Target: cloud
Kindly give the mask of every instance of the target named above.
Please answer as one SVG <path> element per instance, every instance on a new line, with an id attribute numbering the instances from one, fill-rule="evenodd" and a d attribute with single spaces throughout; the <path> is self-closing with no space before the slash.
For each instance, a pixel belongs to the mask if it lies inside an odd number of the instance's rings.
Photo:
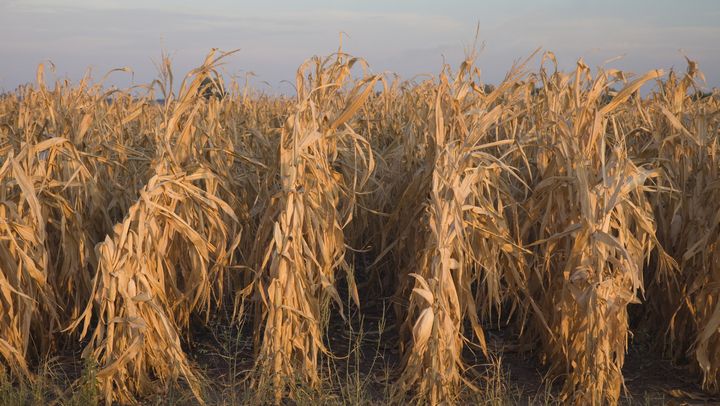
<path id="1" fill-rule="evenodd" d="M 612 66 L 637 71 L 684 63 L 679 48 L 698 61 L 707 74 L 720 70 L 720 46 L 713 40 L 720 37 L 720 27 L 715 19 L 693 19 L 700 11 L 684 10 L 684 17 L 666 23 L 674 11 L 662 9 L 662 14 L 623 12 L 609 6 L 585 15 L 583 10 L 558 0 L 551 4 L 525 3 L 513 6 L 498 2 L 439 5 L 430 2 L 378 3 L 335 2 L 323 7 L 322 0 L 309 0 L 301 5 L 291 2 L 267 4 L 239 5 L 228 0 L 205 1 L 175 0 L 72 1 L 52 2 L 45 0 L 1 0 L 0 37 L 8 40 L 0 41 L 0 59 L 4 64 L 0 85 L 7 88 L 20 81 L 31 80 L 36 64 L 42 59 L 53 59 L 64 72 L 82 72 L 90 63 L 102 68 L 129 65 L 136 69 L 138 80 L 151 79 L 156 73 L 152 63 L 163 49 L 174 54 L 178 71 L 186 71 L 200 63 L 210 47 L 242 50 L 227 64 L 228 71 L 251 70 L 272 83 L 292 77 L 297 66 L 313 54 L 329 54 L 337 48 L 339 31 L 349 34 L 343 40 L 344 50 L 367 59 L 374 71 L 394 70 L 403 75 L 437 71 L 445 58 L 448 63 L 455 65 L 463 58 L 465 46 L 472 44 L 476 22 L 480 19 L 480 38 L 487 44 L 477 63 L 494 80 L 499 80 L 515 60 L 527 55 L 539 46 L 555 51 L 564 67 L 571 68 L 580 55 L 592 66 L 614 56 L 628 55 Z M 716 76 L 708 75 L 710 83 L 717 83 Z"/>
<path id="2" fill-rule="evenodd" d="M 166 17 L 163 22 L 174 20 L 201 22 L 208 28 L 226 26 L 239 23 L 248 23 L 260 25 L 299 27 L 320 24 L 353 24 L 377 21 L 389 26 L 422 28 L 431 32 L 460 29 L 465 27 L 463 23 L 448 16 L 407 12 L 384 12 L 347 10 L 336 8 L 328 8 L 304 10 L 266 10 L 258 12 L 251 9 L 215 9 L 211 7 L 154 7 L 142 2 L 114 1 L 97 2 L 93 1 L 76 0 L 69 5 L 60 5 L 54 2 L 30 1 L 23 3 L 16 3 L 15 12 L 27 14 L 73 14 L 82 13 L 93 14 L 115 12 L 137 15 L 149 14 Z"/>
<path id="3" fill-rule="evenodd" d="M 516 42 L 523 44 L 537 44 L 549 47 L 558 46 L 575 50 L 601 49 L 615 51 L 642 51 L 693 46 L 697 46 L 711 51 L 717 48 L 715 39 L 720 37 L 720 26 L 698 25 L 688 25 L 664 26 L 653 21 L 614 17 L 588 17 L 558 18 L 551 15 L 543 14 L 534 16 L 523 16 L 505 23 L 493 29 L 505 33 L 513 27 L 522 26 L 524 31 L 537 34 L 530 36 L 516 36 Z"/>

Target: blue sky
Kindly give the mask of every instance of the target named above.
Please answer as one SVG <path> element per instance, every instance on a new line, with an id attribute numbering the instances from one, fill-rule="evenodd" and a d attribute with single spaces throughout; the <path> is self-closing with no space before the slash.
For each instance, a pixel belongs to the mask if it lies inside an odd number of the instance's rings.
<path id="1" fill-rule="evenodd" d="M 607 65 L 637 73 L 656 68 L 685 69 L 684 54 L 699 62 L 710 87 L 720 85 L 720 0 L 592 1 L 549 0 L 487 1 L 320 1 L 275 1 L 251 2 L 220 0 L 189 1 L 89 0 L 0 0 L 0 90 L 11 90 L 20 83 L 33 81 L 37 64 L 50 59 L 55 65 L 57 76 L 76 80 L 91 66 L 97 79 L 114 67 L 131 67 L 135 75 L 120 72 L 113 75 L 112 83 L 121 86 L 148 82 L 157 76 L 155 65 L 163 49 L 173 56 L 175 74 L 179 75 L 200 64 L 209 48 L 240 49 L 223 68 L 227 74 L 242 77 L 249 71 L 256 73 L 255 86 L 263 89 L 265 81 L 276 90 L 289 92 L 289 86 L 281 83 L 282 79 L 293 79 L 296 67 L 313 54 L 329 54 L 337 48 L 339 32 L 345 31 L 344 50 L 356 56 L 364 57 L 374 72 L 393 71 L 406 78 L 417 74 L 438 72 L 444 60 L 456 66 L 463 59 L 464 51 L 473 41 L 476 25 L 480 24 L 480 39 L 486 44 L 477 61 L 487 82 L 499 82 L 514 61 L 528 55 L 538 47 L 555 52 L 563 67 L 570 69 L 581 55 L 592 68 L 618 56 L 624 57 Z"/>

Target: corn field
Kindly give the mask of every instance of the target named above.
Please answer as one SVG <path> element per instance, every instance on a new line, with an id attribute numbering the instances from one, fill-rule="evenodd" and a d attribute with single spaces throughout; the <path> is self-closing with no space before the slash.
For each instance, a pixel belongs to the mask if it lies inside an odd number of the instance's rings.
<path id="1" fill-rule="evenodd" d="M 635 328 L 650 331 L 653 349 L 688 367 L 687 376 L 709 393 L 720 393 L 720 97 L 697 95 L 704 78 L 695 62 L 688 60 L 686 72 L 655 70 L 636 75 L 612 69 L 590 69 L 581 59 L 570 73 L 561 71 L 551 52 L 513 65 L 500 85 L 486 86 L 472 56 L 423 81 L 402 81 L 393 76 L 373 74 L 365 61 L 341 52 L 310 59 L 297 69 L 294 96 L 269 96 L 235 82 L 225 83 L 220 70 L 228 53 L 213 52 L 178 84 L 168 59 L 163 59 L 158 79 L 141 88 L 111 90 L 87 77 L 78 83 L 48 79 L 43 64 L 38 67 L 36 82 L 0 96 L 0 376 L 16 385 L 37 380 L 40 360 L 68 351 L 97 367 L 93 380 L 104 403 L 132 404 L 179 385 L 189 389 L 195 403 L 207 403 L 206 377 L 192 355 L 200 330 L 217 320 L 236 327 L 252 345 L 243 376 L 249 388 L 266 388 L 268 395 L 257 403 L 295 401 L 293 387 L 321 388 L 325 363 L 340 356 L 329 346 L 332 320 L 347 328 L 381 296 L 388 299 L 398 360 L 386 382 L 393 403 L 462 404 L 462 394 L 486 390 L 472 364 L 496 356 L 487 336 L 488 325 L 507 328 L 527 352 L 540 361 L 548 380 L 560 382 L 558 398 L 568 404 L 618 404 L 625 390 L 623 367 Z"/>

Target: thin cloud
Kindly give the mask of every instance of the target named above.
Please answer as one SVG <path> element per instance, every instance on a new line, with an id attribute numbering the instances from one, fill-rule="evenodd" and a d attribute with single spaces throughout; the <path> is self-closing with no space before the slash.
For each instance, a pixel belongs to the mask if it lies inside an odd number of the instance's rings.
<path id="1" fill-rule="evenodd" d="M 713 40 L 720 37 L 720 23 L 710 17 L 718 10 L 682 9 L 682 18 L 671 18 L 678 12 L 666 7 L 657 7 L 653 14 L 632 12 L 639 6 L 610 0 L 607 7 L 594 6 L 592 17 L 585 16 L 585 10 L 567 1 L 555 1 L 551 4 L 525 1 L 508 4 L 504 2 L 437 4 L 414 2 L 383 4 L 376 2 L 334 2 L 322 7 L 323 0 L 309 0 L 310 10 L 288 1 L 272 4 L 240 5 L 222 0 L 201 2 L 160 0 L 151 2 L 138 0 L 104 1 L 73 0 L 64 2 L 0 0 L 0 36 L 8 40 L 0 42 L 0 86 L 7 88 L 33 78 L 36 63 L 51 58 L 60 70 L 76 77 L 90 64 L 106 67 L 129 65 L 136 69 L 138 81 L 152 78 L 156 73 L 151 61 L 157 58 L 162 50 L 174 53 L 177 71 L 183 72 L 197 65 L 211 47 L 242 50 L 227 64 L 230 71 L 251 70 L 272 83 L 293 77 L 295 68 L 305 59 L 315 54 L 328 54 L 337 48 L 339 31 L 349 34 L 343 40 L 344 50 L 367 59 L 374 71 L 394 70 L 404 76 L 422 72 L 436 72 L 444 60 L 451 64 L 460 63 L 467 45 L 473 42 L 476 23 L 480 21 L 480 40 L 487 44 L 477 61 L 490 79 L 501 79 L 514 60 L 527 55 L 539 46 L 555 51 L 565 68 L 572 68 L 577 57 L 584 56 L 590 65 L 621 55 L 627 57 L 613 63 L 615 67 L 638 71 L 683 64 L 681 50 L 699 61 L 710 83 L 717 83 L 716 71 L 720 70 L 720 46 Z"/>

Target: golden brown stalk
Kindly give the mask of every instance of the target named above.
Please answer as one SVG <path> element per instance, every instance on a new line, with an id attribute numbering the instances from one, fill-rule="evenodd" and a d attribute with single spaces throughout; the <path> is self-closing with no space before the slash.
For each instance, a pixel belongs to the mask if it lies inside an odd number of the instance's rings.
<path id="1" fill-rule="evenodd" d="M 76 328 L 82 323 L 81 337 L 92 331 L 90 344 L 85 348 L 85 356 L 92 356 L 100 364 L 97 378 L 101 384 L 106 401 L 130 401 L 137 395 L 146 395 L 156 392 L 153 376 L 168 386 L 183 376 L 197 398 L 201 402 L 199 382 L 181 347 L 179 332 L 187 328 L 189 313 L 207 310 L 214 281 L 222 281 L 222 269 L 239 240 L 239 235 L 232 235 L 226 224 L 236 219 L 231 207 L 196 184 L 213 182 L 214 174 L 204 169 L 191 174 L 166 175 L 153 177 L 141 192 L 138 202 L 130 208 L 125 220 L 115 226 L 112 234 L 96 248 L 99 262 L 97 273 L 93 282 L 92 299 L 81 316 L 71 327 Z M 98 317 L 97 324 L 91 328 L 93 316 Z"/>
<path id="2" fill-rule="evenodd" d="M 616 133 L 612 139 L 606 133 L 608 114 L 622 103 L 646 81 L 660 76 L 661 72 L 650 72 L 629 84 L 612 100 L 596 111 L 594 107 L 602 90 L 606 85 L 606 77 L 601 73 L 592 83 L 588 68 L 579 61 L 574 85 L 554 88 L 546 97 L 578 106 L 573 110 L 562 104 L 552 107 L 550 120 L 557 125 L 542 136 L 542 152 L 548 159 L 541 169 L 539 183 L 535 186 L 528 210 L 538 222 L 538 241 L 534 241 L 537 272 L 533 274 L 543 279 L 533 287 L 537 300 L 544 303 L 544 308 L 537 316 L 545 349 L 555 372 L 565 374 L 564 399 L 577 404 L 617 404 L 623 384 L 621 371 L 628 340 L 627 304 L 639 302 L 638 295 L 643 289 L 643 268 L 655 248 L 662 259 L 665 255 L 655 236 L 654 214 L 645 194 L 653 189 L 646 186 L 646 182 L 660 175 L 659 171 L 637 167 L 626 155 L 624 134 Z M 562 75 L 556 73 L 551 80 L 566 81 Z"/>
<path id="3" fill-rule="evenodd" d="M 366 164 L 349 168 L 347 180 L 334 166 L 343 164 L 339 157 L 351 155 L 369 155 L 366 143 L 349 128 L 344 131 L 338 130 L 362 106 L 377 79 L 372 77 L 361 82 L 348 93 L 345 102 L 335 90 L 343 86 L 350 68 L 357 61 L 340 54 L 322 61 L 318 58 L 301 67 L 298 73 L 298 110 L 288 118 L 281 134 L 277 164 L 279 168 L 279 191 L 273 196 L 263 216 L 252 252 L 252 260 L 258 272 L 254 285 L 261 301 L 255 311 L 261 316 L 255 321 L 263 323 L 257 358 L 259 377 L 257 386 L 271 385 L 277 403 L 285 394 L 285 389 L 297 380 L 311 386 L 318 386 L 318 355 L 327 351 L 323 342 L 325 323 L 323 316 L 329 300 L 335 301 L 342 314 L 343 303 L 335 286 L 337 269 L 344 269 L 355 305 L 360 305 L 350 266 L 345 262 L 345 240 L 343 229 L 351 220 L 354 207 L 355 187 L 362 188 L 372 170 L 372 156 L 361 159 Z M 304 68 L 315 61 L 315 75 L 307 90 L 303 77 Z"/>
<path id="4" fill-rule="evenodd" d="M 414 392 L 419 399 L 435 404 L 455 401 L 462 384 L 474 390 L 478 390 L 465 373 L 467 367 L 461 357 L 466 341 L 463 323 L 468 320 L 477 345 L 487 357 L 488 351 L 479 315 L 489 315 L 509 299 L 517 299 L 524 286 L 524 251 L 513 237 L 506 214 L 508 205 L 513 201 L 507 181 L 514 170 L 489 153 L 496 148 L 507 148 L 516 142 L 511 139 L 490 141 L 490 130 L 499 124 L 503 110 L 501 106 L 490 109 L 492 99 L 466 97 L 470 88 L 463 75 L 471 69 L 471 63 L 466 61 L 450 90 L 445 84 L 447 80 L 442 74 L 435 102 L 435 139 L 437 151 L 432 166 L 432 180 L 423 220 L 425 245 L 418 254 L 406 284 L 412 287 L 409 299 L 409 306 L 403 328 L 412 339 L 404 349 L 404 369 L 395 395 L 400 401 L 406 392 Z M 513 74 L 500 87 L 499 93 L 507 91 L 515 79 Z M 475 103 L 489 109 L 478 114 L 470 108 Z"/>

